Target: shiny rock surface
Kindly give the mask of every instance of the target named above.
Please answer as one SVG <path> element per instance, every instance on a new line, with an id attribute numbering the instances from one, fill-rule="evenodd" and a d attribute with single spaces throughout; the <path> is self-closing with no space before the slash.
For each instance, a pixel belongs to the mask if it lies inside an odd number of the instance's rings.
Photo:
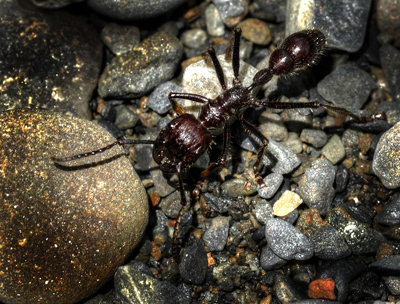
<path id="1" fill-rule="evenodd" d="M 126 157 L 122 148 L 116 147 L 101 154 L 87 158 L 63 163 L 52 162 L 51 156 L 69 156 L 85 150 L 95 149 L 113 141 L 112 137 L 103 129 L 93 123 L 59 114 L 36 110 L 14 110 L 0 113 L 0 301 L 8 304 L 29 303 L 75 303 L 89 296 L 103 285 L 114 273 L 117 267 L 125 261 L 128 255 L 139 242 L 146 227 L 148 219 L 148 207 L 147 196 L 140 180 Z"/>

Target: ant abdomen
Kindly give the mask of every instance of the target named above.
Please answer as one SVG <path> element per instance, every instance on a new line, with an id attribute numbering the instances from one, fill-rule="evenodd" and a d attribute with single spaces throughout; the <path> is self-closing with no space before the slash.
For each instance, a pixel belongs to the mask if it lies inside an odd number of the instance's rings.
<path id="1" fill-rule="evenodd" d="M 272 71 L 272 74 L 281 75 L 290 73 L 298 69 L 314 64 L 317 58 L 324 52 L 326 40 L 325 35 L 320 31 L 316 29 L 308 30 L 295 33 L 287 37 L 280 48 L 276 50 L 271 54 L 269 62 L 269 67 Z"/>

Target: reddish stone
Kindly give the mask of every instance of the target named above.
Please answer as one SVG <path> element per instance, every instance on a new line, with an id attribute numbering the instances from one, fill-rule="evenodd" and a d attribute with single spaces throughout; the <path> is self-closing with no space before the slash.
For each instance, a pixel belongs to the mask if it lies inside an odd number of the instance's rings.
<path id="1" fill-rule="evenodd" d="M 323 278 L 314 281 L 309 284 L 308 295 L 310 298 L 319 299 L 323 299 L 336 300 L 335 289 L 335 283 L 333 279 L 329 278 Z"/>

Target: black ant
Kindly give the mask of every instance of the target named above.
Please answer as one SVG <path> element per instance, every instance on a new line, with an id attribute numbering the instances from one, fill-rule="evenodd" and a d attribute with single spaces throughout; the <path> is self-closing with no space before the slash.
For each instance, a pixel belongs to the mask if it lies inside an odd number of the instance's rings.
<path id="1" fill-rule="evenodd" d="M 223 134 L 223 146 L 219 157 L 216 162 L 211 162 L 206 170 L 201 173 L 202 181 L 225 164 L 231 141 L 231 134 L 230 127 L 234 119 L 238 119 L 245 131 L 259 139 L 261 146 L 257 154 L 257 159 L 253 167 L 257 183 L 262 187 L 264 182 L 258 171 L 269 141 L 257 128 L 246 120 L 243 115 L 246 109 L 259 106 L 277 109 L 312 108 L 322 108 L 351 117 L 360 122 L 368 122 L 385 118 L 384 113 L 362 116 L 356 115 L 341 107 L 325 104 L 314 101 L 303 103 L 284 103 L 258 99 L 252 95 L 252 90 L 269 82 L 273 75 L 286 75 L 315 64 L 319 57 L 324 53 L 326 41 L 325 35 L 319 30 L 315 29 L 301 31 L 288 36 L 284 41 L 281 47 L 272 52 L 269 61 L 269 67 L 261 70 L 256 73 L 250 86 L 244 87 L 238 77 L 240 64 L 239 55 L 241 32 L 240 27 L 233 30 L 233 41 L 226 51 L 226 60 L 231 60 L 234 74 L 233 87 L 228 89 L 225 83 L 224 74 L 213 47 L 208 48 L 207 52 L 213 64 L 223 92 L 213 100 L 197 94 L 170 92 L 169 98 L 175 112 L 179 115 L 166 125 L 160 132 L 155 141 L 120 139 L 109 145 L 94 151 L 67 157 L 53 159 L 58 162 L 65 162 L 100 153 L 117 145 L 140 144 L 153 144 L 153 158 L 159 164 L 162 171 L 166 173 L 177 173 L 182 206 L 175 224 L 172 245 L 172 252 L 175 259 L 179 260 L 177 245 L 178 228 L 187 202 L 184 190 L 182 173 L 192 167 L 196 160 L 211 148 L 213 136 Z M 189 100 L 203 104 L 197 119 L 194 115 L 186 113 L 175 100 L 177 98 Z M 199 195 L 200 189 L 197 185 L 194 194 Z"/>

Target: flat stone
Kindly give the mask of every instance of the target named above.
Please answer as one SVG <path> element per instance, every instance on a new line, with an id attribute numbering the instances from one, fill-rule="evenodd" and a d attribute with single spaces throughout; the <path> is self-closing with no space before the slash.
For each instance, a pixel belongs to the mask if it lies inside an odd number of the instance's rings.
<path id="1" fill-rule="evenodd" d="M 0 301 L 10 304 L 29 303 L 68 304 L 75 303 L 91 295 L 103 285 L 114 273 L 116 267 L 122 264 L 140 240 L 146 228 L 148 219 L 148 206 L 147 195 L 138 176 L 133 169 L 121 147 L 115 147 L 100 154 L 67 162 L 54 162 L 51 157 L 69 156 L 98 149 L 116 140 L 102 128 L 88 121 L 52 112 L 25 109 L 2 112 L 0 118 L 0 215 L 2 221 L 0 228 L 0 274 Z"/>

